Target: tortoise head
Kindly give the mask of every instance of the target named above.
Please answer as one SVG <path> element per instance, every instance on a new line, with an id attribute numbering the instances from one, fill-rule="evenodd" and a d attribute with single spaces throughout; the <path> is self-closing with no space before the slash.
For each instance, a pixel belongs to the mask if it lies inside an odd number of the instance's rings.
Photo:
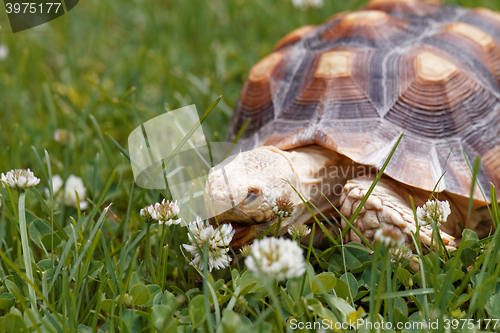
<path id="1" fill-rule="evenodd" d="M 297 186 L 297 180 L 293 168 L 284 152 L 272 147 L 263 147 L 241 153 L 231 162 L 217 166 L 210 171 L 206 187 L 205 207 L 210 216 L 215 216 L 209 220 L 213 224 L 221 224 L 230 223 L 236 232 L 230 245 L 234 248 L 238 248 L 248 244 L 277 220 L 272 208 L 273 201 L 280 197 L 294 202 L 298 199 L 291 185 Z"/>

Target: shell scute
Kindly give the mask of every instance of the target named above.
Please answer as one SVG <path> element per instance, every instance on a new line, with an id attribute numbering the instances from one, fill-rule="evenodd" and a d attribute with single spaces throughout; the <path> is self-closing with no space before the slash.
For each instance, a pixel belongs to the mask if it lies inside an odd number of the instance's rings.
<path id="1" fill-rule="evenodd" d="M 322 145 L 347 156 L 356 162 L 381 168 L 401 133 L 406 134 L 384 173 L 405 184 L 431 191 L 442 174 L 446 171 L 439 188 L 465 197 L 469 196 L 472 179 L 467 160 L 472 163 L 477 156 L 482 156 L 483 163 L 478 176 L 478 182 L 488 197 L 491 183 L 500 188 L 500 15 L 484 9 L 471 10 L 415 0 L 372 0 L 363 10 L 334 16 L 321 25 L 296 30 L 283 38 L 275 47 L 276 51 L 253 67 L 237 104 L 230 130 L 230 139 L 234 138 L 247 119 L 252 119 L 240 142 L 244 149 L 252 149 L 262 145 L 272 145 L 282 149 L 291 149 L 312 144 Z M 480 203 L 483 199 L 481 193 L 476 189 L 474 199 Z"/>

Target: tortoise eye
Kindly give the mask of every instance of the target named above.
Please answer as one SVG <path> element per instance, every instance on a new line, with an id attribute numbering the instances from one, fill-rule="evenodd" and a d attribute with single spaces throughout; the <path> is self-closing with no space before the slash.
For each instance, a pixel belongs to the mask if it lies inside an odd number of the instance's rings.
<path id="1" fill-rule="evenodd" d="M 252 188 L 251 190 L 250 188 L 246 197 L 242 203 L 244 205 L 252 204 L 259 196 L 261 193 L 262 192 L 258 189 Z"/>

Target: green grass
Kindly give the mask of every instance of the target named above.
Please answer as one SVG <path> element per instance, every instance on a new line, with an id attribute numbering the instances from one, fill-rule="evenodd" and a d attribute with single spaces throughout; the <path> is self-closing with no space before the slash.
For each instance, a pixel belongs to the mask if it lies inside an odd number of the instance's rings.
<path id="1" fill-rule="evenodd" d="M 234 260 L 231 269 L 204 273 L 205 279 L 191 265 L 179 246 L 188 241 L 186 228 L 176 227 L 163 230 L 152 225 L 147 247 L 147 226 L 139 216 L 139 209 L 160 200 L 161 194 L 154 190 L 143 191 L 134 186 L 130 163 L 109 137 L 125 148 L 129 133 L 143 122 L 172 109 L 195 103 L 201 116 L 221 94 L 222 99 L 203 125 L 209 140 L 220 141 L 224 139 L 234 103 L 251 66 L 271 51 L 274 44 L 289 31 L 306 24 L 318 24 L 336 12 L 360 8 L 366 1 L 325 1 L 325 7 L 302 12 L 287 0 L 277 1 L 136 1 L 119 1 L 83 1 L 70 13 L 50 24 L 19 34 L 0 34 L 0 43 L 9 46 L 9 55 L 0 65 L 0 173 L 16 168 L 31 168 L 42 181 L 36 189 L 27 189 L 25 211 L 33 260 L 33 286 L 26 275 L 20 211 L 17 192 L 0 187 L 3 205 L 0 218 L 0 333 L 28 331 L 37 332 L 171 332 L 251 332 L 291 331 L 291 321 L 313 322 L 325 319 L 339 322 L 364 318 L 391 318 L 395 321 L 441 320 L 436 331 L 444 331 L 445 319 L 500 319 L 499 234 L 482 241 L 466 230 L 461 246 L 449 259 L 435 253 L 418 257 L 423 269 L 416 273 L 408 264 L 398 267 L 388 261 L 385 248 L 375 246 L 375 253 L 357 244 L 342 245 L 341 239 L 331 239 L 327 250 L 306 248 L 307 273 L 278 285 L 266 285 L 245 269 L 243 261 Z M 84 212 L 62 205 L 58 207 L 43 192 L 56 173 L 65 178 L 72 174 L 82 177 L 87 188 L 88 209 Z M 74 133 L 75 141 L 64 147 L 53 140 L 54 130 L 62 128 Z M 500 10 L 500 4 L 494 1 L 446 1 Z M 147 249 L 150 249 L 156 276 L 150 276 Z M 490 209 L 496 223 L 500 222 L 499 209 L 495 206 Z M 36 292 L 37 308 L 30 305 L 30 289 Z M 318 224 L 313 232 L 323 232 Z"/>

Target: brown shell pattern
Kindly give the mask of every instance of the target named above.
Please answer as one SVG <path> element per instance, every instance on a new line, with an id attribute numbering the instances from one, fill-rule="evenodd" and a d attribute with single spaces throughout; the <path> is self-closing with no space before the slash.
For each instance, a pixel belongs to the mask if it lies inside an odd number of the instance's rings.
<path id="1" fill-rule="evenodd" d="M 246 151 L 262 145 L 272 145 L 285 150 L 316 143 L 342 153 L 359 163 L 381 168 L 402 131 L 404 137 L 386 170 L 387 175 L 406 184 L 431 191 L 442 174 L 447 171 L 438 188 L 466 197 L 470 196 L 471 176 L 464 154 L 472 165 L 477 156 L 482 156 L 482 165 L 478 177 L 478 182 L 489 198 L 491 182 L 500 189 L 500 15 L 486 9 L 468 9 L 413 0 L 373 0 L 361 11 L 336 14 L 319 27 L 306 26 L 293 31 L 276 44 L 275 50 L 252 68 L 237 105 L 228 136 L 234 138 L 247 119 L 252 119 L 240 141 Z M 473 198 L 482 203 L 482 195 L 476 190 Z"/>

